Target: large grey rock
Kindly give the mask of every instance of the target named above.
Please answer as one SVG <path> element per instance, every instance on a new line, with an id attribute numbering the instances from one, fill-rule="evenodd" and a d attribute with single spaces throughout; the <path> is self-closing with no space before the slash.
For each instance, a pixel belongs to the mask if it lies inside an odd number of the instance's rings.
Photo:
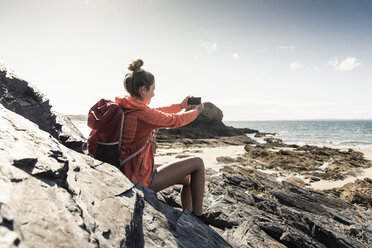
<path id="1" fill-rule="evenodd" d="M 52 110 L 52 107 L 49 102 L 49 99 L 35 87 L 35 86 L 20 78 L 0 64 L 0 103 L 8 109 L 23 116 L 29 120 L 37 124 L 39 128 L 51 134 L 51 135 L 59 140 L 68 147 L 78 151 L 82 151 L 82 147 L 85 141 L 85 139 L 79 130 L 75 128 L 71 121 L 66 117 Z"/>
<path id="2" fill-rule="evenodd" d="M 188 247 L 231 247 L 220 235 L 204 224 L 199 222 L 188 213 L 184 213 L 171 207 L 158 199 L 155 193 L 139 184 L 135 185 L 126 178 L 121 172 L 111 165 L 97 161 L 88 156 L 69 149 L 62 144 L 50 134 L 39 129 L 37 125 L 12 112 L 0 105 L 0 247 Z"/>
<path id="3" fill-rule="evenodd" d="M 203 112 L 199 115 L 197 119 L 201 122 L 206 123 L 215 123 L 222 122 L 223 116 L 223 112 L 216 106 L 213 103 L 207 102 L 203 104 L 205 108 Z"/>

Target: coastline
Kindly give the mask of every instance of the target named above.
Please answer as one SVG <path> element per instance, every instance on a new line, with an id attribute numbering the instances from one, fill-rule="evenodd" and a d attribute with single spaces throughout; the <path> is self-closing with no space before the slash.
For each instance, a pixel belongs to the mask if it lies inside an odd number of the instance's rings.
<path id="1" fill-rule="evenodd" d="M 155 156 L 155 164 L 164 164 L 173 162 L 187 157 L 198 156 L 202 158 L 206 167 L 217 172 L 226 164 L 239 164 L 236 160 L 245 153 L 244 145 L 231 145 L 218 143 L 218 144 L 211 147 L 200 146 L 192 144 L 187 146 L 161 146 L 157 149 L 157 153 Z M 357 179 L 372 178 L 372 167 L 361 169 L 360 173 L 354 176 L 349 176 L 340 180 L 326 180 L 322 179 L 318 181 L 313 182 L 309 179 L 296 173 L 277 171 L 273 167 L 273 171 L 277 172 L 276 174 L 269 170 L 260 170 L 260 173 L 275 174 L 271 176 L 276 176 L 276 180 L 280 181 L 283 180 L 300 180 L 304 182 L 308 188 L 319 190 L 325 190 L 342 187 L 346 184 L 355 182 Z M 344 150 L 352 149 L 355 151 L 363 153 L 364 157 L 368 160 L 372 161 L 372 146 L 344 146 L 342 147 L 338 146 L 330 145 L 326 147 Z M 85 136 L 88 136 L 90 129 L 86 127 L 85 121 L 80 120 L 75 123 Z M 265 143 L 262 138 L 254 138 L 253 135 L 248 135 L 261 143 Z M 223 161 L 226 156 L 227 161 Z M 229 159 L 235 160 L 236 161 L 229 161 Z M 223 158 L 217 161 L 219 157 Z"/>
<path id="2" fill-rule="evenodd" d="M 233 145 L 225 146 L 213 147 L 209 148 L 203 147 L 205 148 L 192 148 L 188 149 L 178 148 L 171 148 L 159 149 L 155 157 L 155 164 L 165 164 L 173 162 L 179 159 L 188 157 L 197 156 L 203 159 L 206 168 L 209 168 L 218 171 L 222 168 L 224 164 L 217 161 L 218 157 L 226 156 L 236 158 L 245 152 L 243 144 L 237 146 Z"/>
<path id="3" fill-rule="evenodd" d="M 226 158 L 225 157 L 234 161 L 241 155 L 245 153 L 244 145 L 221 145 L 223 146 L 211 147 L 203 147 L 199 148 L 190 146 L 189 148 L 182 147 L 176 148 L 159 148 L 155 157 L 155 164 L 164 164 L 174 162 L 180 159 L 195 156 L 197 156 L 203 159 L 206 169 L 211 169 L 217 172 L 227 164 L 232 164 L 228 160 L 226 164 L 222 159 L 217 158 Z M 285 174 L 281 171 L 276 171 L 274 167 L 272 170 L 258 170 L 262 173 L 275 175 L 277 181 L 288 180 L 293 181 L 293 178 L 298 178 L 307 184 L 307 187 L 316 190 L 325 190 L 342 187 L 346 184 L 355 182 L 357 179 L 372 178 L 372 167 L 362 169 L 358 175 L 346 177 L 345 179 L 339 180 L 321 180 L 313 182 L 296 173 L 289 172 Z M 372 161 L 372 147 L 352 147 L 353 150 L 363 153 L 365 159 Z"/>
<path id="4" fill-rule="evenodd" d="M 363 171 L 357 176 L 353 177 L 349 177 L 343 180 L 332 181 L 326 180 L 322 180 L 318 182 L 315 182 L 311 184 L 311 188 L 319 190 L 324 190 L 341 187 L 348 183 L 352 183 L 356 181 L 357 179 L 372 178 L 372 167 L 369 168 L 361 170 Z M 372 147 L 367 148 L 363 147 L 353 147 L 352 149 L 363 153 L 365 158 L 372 161 Z"/>
<path id="5" fill-rule="evenodd" d="M 351 149 L 355 149 L 355 150 L 363 153 L 366 159 L 371 160 L 372 160 L 372 147 L 364 148 L 366 147 L 356 147 L 358 148 L 353 148 Z"/>

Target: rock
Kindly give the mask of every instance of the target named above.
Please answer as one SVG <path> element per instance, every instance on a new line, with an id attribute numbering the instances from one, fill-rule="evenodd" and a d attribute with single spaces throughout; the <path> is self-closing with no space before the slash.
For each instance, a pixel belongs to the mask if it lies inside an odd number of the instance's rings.
<path id="1" fill-rule="evenodd" d="M 174 129 L 160 129 L 158 133 L 160 140 L 165 139 L 169 141 L 176 138 L 208 139 L 221 137 L 230 136 L 244 135 L 248 133 L 256 133 L 259 131 L 246 128 L 235 128 L 226 126 L 222 121 L 223 115 L 222 111 L 211 102 L 204 103 L 205 108 L 203 112 L 192 122 L 185 126 Z M 160 138 L 165 137 L 167 138 Z"/>
<path id="2" fill-rule="evenodd" d="M 178 155 L 174 158 L 180 159 L 189 157 L 192 155 L 184 154 L 180 154 L 182 155 Z"/>
<path id="3" fill-rule="evenodd" d="M 219 147 L 228 145 L 239 146 L 237 145 L 255 144 L 259 143 L 245 135 L 222 137 L 214 139 L 199 139 L 184 138 L 180 135 L 165 134 L 161 132 L 156 134 L 158 144 L 162 149 L 167 148 L 184 148 L 186 149 L 192 147 L 196 148 L 209 147 L 209 148 L 214 147 Z"/>
<path id="4" fill-rule="evenodd" d="M 275 147 L 282 147 L 286 145 L 282 143 L 284 142 L 280 139 L 271 137 L 267 137 L 269 138 L 264 138 L 264 142 L 265 141 L 267 145 Z"/>
<path id="5" fill-rule="evenodd" d="M 252 163 L 253 159 L 256 166 L 265 169 L 272 169 L 283 170 L 289 172 L 294 172 L 306 176 L 311 176 L 315 178 L 330 180 L 340 180 L 345 178 L 348 176 L 356 176 L 361 170 L 372 166 L 372 161 L 366 160 L 360 152 L 349 150 L 346 152 L 336 149 L 325 147 L 310 146 L 306 145 L 295 148 L 291 148 L 279 140 L 273 138 L 269 138 L 270 141 L 266 144 L 252 145 L 245 145 L 246 154 L 243 156 L 247 162 L 244 163 Z M 278 146 L 280 150 L 277 150 Z"/>
<path id="6" fill-rule="evenodd" d="M 236 159 L 231 157 L 225 156 L 220 156 L 222 157 L 217 157 L 216 159 L 218 163 L 228 164 L 236 162 Z"/>
<path id="7" fill-rule="evenodd" d="M 3 106 L 12 111 L 23 116 L 38 125 L 39 128 L 49 133 L 54 137 L 60 140 L 64 145 L 77 151 L 81 152 L 85 141 L 85 139 L 78 129 L 77 130 L 69 119 L 52 110 L 52 107 L 49 102 L 49 99 L 34 86 L 10 72 L 2 65 L 0 65 L 0 102 Z"/>
<path id="8" fill-rule="evenodd" d="M 280 183 L 247 167 L 237 165 L 231 166 L 227 165 L 217 174 L 208 175 L 207 188 L 204 203 L 204 207 L 208 223 L 216 230 L 232 245 L 238 247 L 370 247 L 372 243 L 372 234 L 368 229 L 368 222 L 372 217 L 372 212 L 353 205 L 338 198 L 316 191 L 301 188 L 293 184 L 285 182 Z M 173 202 L 179 202 L 179 197 L 172 188 L 160 193 L 165 198 L 173 198 Z"/>
<path id="9" fill-rule="evenodd" d="M 353 204 L 357 204 L 365 207 L 369 207 L 372 206 L 372 179 L 368 178 L 364 178 L 363 180 L 358 179 L 354 182 L 345 184 L 343 187 L 326 190 L 324 192 L 333 194 L 334 195 L 339 197 L 344 200 Z"/>
<path id="10" fill-rule="evenodd" d="M 237 135 L 239 136 L 222 137 L 218 139 L 220 141 L 226 144 L 231 145 L 239 145 L 254 144 L 258 144 L 258 142 L 252 139 L 245 135 Z"/>
<path id="11" fill-rule="evenodd" d="M 203 112 L 198 116 L 198 120 L 202 123 L 218 123 L 222 122 L 223 116 L 223 112 L 212 103 L 208 102 L 207 102 L 203 104 L 205 108 Z"/>
<path id="12" fill-rule="evenodd" d="M 260 138 L 268 136 L 275 136 L 276 134 L 277 133 L 262 132 L 259 132 L 255 133 L 254 137 L 256 138 Z"/>
<path id="13" fill-rule="evenodd" d="M 288 177 L 290 178 L 286 178 L 285 181 L 293 184 L 297 186 L 302 188 L 306 186 L 307 184 L 301 179 L 297 177 Z"/>
<path id="14" fill-rule="evenodd" d="M 0 243 L 1 247 L 15 247 L 19 246 L 22 236 L 19 227 L 14 221 L 15 217 L 13 211 L 5 204 L 0 202 Z"/>
<path id="15" fill-rule="evenodd" d="M 317 182 L 321 180 L 320 178 L 316 177 L 309 175 L 311 176 L 306 176 L 305 179 L 309 179 L 309 181 L 310 183 L 315 182 Z"/>
<path id="16" fill-rule="evenodd" d="M 78 152 L 84 152 L 82 151 L 86 149 L 86 141 L 84 137 L 80 131 L 74 125 L 69 117 L 62 115 L 56 112 L 54 112 L 56 116 L 56 122 L 60 125 L 62 126 L 62 131 L 59 135 L 58 138 L 65 146 Z"/>
<path id="17" fill-rule="evenodd" d="M 188 212 L 183 213 L 158 200 L 156 193 L 138 184 L 132 184 L 117 168 L 67 148 L 45 131 L 40 130 L 36 124 L 6 109 L 0 103 L 0 190 L 0 247 L 162 247 L 195 247 L 199 245 L 206 247 L 232 247 L 212 229 L 193 217 Z"/>

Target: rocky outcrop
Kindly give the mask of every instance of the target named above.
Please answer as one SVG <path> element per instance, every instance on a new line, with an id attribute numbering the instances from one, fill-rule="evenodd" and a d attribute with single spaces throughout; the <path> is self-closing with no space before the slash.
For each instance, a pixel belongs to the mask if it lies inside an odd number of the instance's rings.
<path id="1" fill-rule="evenodd" d="M 306 182 L 295 176 L 286 178 L 280 177 L 293 173 L 307 177 L 315 181 L 321 178 L 332 179 L 344 178 L 351 175 L 356 175 L 363 169 L 370 167 L 372 163 L 364 158 L 362 154 L 353 150 L 342 150 L 323 147 L 287 145 L 277 138 L 265 138 L 266 144 L 250 144 L 245 146 L 246 153 L 235 158 L 227 157 L 217 157 L 217 162 L 225 164 L 218 174 L 210 169 L 207 174 L 207 188 L 204 201 L 204 207 L 208 223 L 231 244 L 239 247 L 372 247 L 372 211 L 368 208 L 371 204 L 371 180 L 367 178 L 345 186 L 341 188 L 321 192 L 305 188 Z M 180 186 L 175 186 L 160 193 L 169 204 L 177 208 L 182 207 L 179 198 Z M 220 138 L 215 140 L 209 140 L 208 146 L 216 142 L 220 142 Z"/>
<path id="2" fill-rule="evenodd" d="M 0 65 L 0 103 L 8 109 L 23 116 L 38 125 L 40 129 L 46 131 L 59 140 L 68 147 L 78 151 L 82 151 L 82 147 L 84 143 L 85 139 L 81 133 L 75 127 L 68 118 L 52 110 L 52 107 L 49 102 L 49 99 L 34 86 L 18 77 L 13 73 L 9 72 L 4 66 Z"/>
<path id="3" fill-rule="evenodd" d="M 193 247 L 231 247 L 228 243 L 213 230 L 186 212 L 184 213 L 171 207 L 158 199 L 156 193 L 138 184 L 133 184 L 116 168 L 108 164 L 95 160 L 90 157 L 67 148 L 49 134 L 39 129 L 37 125 L 18 115 L 6 109 L 0 105 L 0 215 L 0 247 L 7 247 Z"/>
<path id="4" fill-rule="evenodd" d="M 363 180 L 359 179 L 358 179 L 354 182 L 345 184 L 343 187 L 331 189 L 329 190 L 325 190 L 326 193 L 330 193 L 344 200 L 353 204 L 357 204 L 366 207 L 372 207 L 372 179 L 370 178 L 364 178 Z"/>
<path id="5" fill-rule="evenodd" d="M 182 148 L 187 149 L 191 147 L 196 148 L 206 147 L 210 148 L 213 147 L 217 147 L 229 145 L 239 145 L 254 144 L 258 144 L 258 142 L 252 139 L 245 135 L 235 136 L 223 137 L 216 139 L 194 139 L 188 138 L 176 137 L 172 135 L 156 134 L 157 141 L 158 143 L 158 147 L 163 149 L 166 148 Z"/>
<path id="6" fill-rule="evenodd" d="M 255 168 L 268 169 L 283 170 L 287 172 L 294 172 L 310 178 L 319 178 L 329 180 L 339 180 L 344 179 L 348 176 L 355 176 L 359 174 L 361 170 L 372 166 L 372 162 L 364 158 L 363 153 L 352 150 L 353 149 L 343 150 L 325 147 L 309 146 L 310 145 L 300 146 L 296 146 L 287 145 L 275 139 L 270 138 L 266 144 L 254 145 L 246 145 L 245 147 L 246 153 L 241 158 L 244 164 L 249 164 L 254 165 Z"/>
<path id="7" fill-rule="evenodd" d="M 216 138 L 230 136 L 244 135 L 247 133 L 258 133 L 258 131 L 256 130 L 245 128 L 235 128 L 226 126 L 222 121 L 223 117 L 222 111 L 211 102 L 204 103 L 205 109 L 194 121 L 189 124 L 185 126 L 174 129 L 163 129 L 159 130 L 158 135 L 160 137 L 168 140 L 178 138 L 188 138 L 195 139 Z"/>
<path id="8" fill-rule="evenodd" d="M 338 198 L 316 191 L 301 188 L 285 181 L 279 182 L 245 166 L 225 166 L 219 174 L 209 170 L 207 188 L 204 202 L 204 206 L 208 223 L 232 245 L 238 247 L 343 247 L 372 247 L 372 233 L 370 229 L 371 211 L 353 205 Z M 161 193 L 167 202 L 175 207 L 180 207 L 180 202 L 176 192 L 181 190 L 176 186 Z"/>

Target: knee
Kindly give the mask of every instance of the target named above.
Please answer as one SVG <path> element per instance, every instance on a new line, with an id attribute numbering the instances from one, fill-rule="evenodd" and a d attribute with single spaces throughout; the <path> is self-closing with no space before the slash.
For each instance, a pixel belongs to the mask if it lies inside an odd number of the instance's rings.
<path id="1" fill-rule="evenodd" d="M 199 170 L 205 170 L 205 166 L 203 161 L 202 158 L 198 157 L 194 157 L 193 159 L 193 163 L 196 165 Z"/>

